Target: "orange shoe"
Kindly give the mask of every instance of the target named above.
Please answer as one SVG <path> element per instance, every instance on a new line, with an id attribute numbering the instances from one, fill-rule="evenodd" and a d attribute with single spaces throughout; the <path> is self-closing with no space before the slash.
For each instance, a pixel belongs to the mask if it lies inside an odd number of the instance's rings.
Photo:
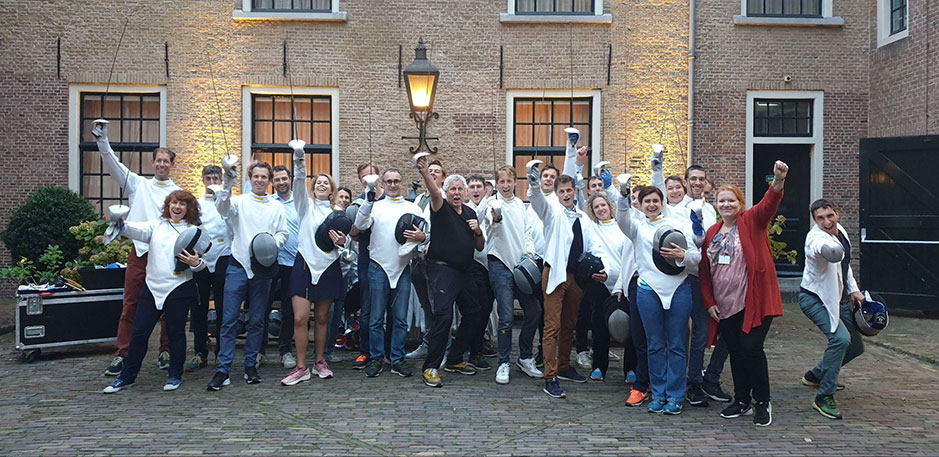
<path id="1" fill-rule="evenodd" d="M 357 370 L 364 369 L 368 365 L 369 361 L 369 357 L 361 354 L 353 361 L 352 367 Z"/>
<path id="2" fill-rule="evenodd" d="M 630 389 L 629 395 L 626 401 L 626 405 L 635 407 L 640 406 L 651 397 L 651 393 L 648 391 L 643 392 L 636 389 Z"/>

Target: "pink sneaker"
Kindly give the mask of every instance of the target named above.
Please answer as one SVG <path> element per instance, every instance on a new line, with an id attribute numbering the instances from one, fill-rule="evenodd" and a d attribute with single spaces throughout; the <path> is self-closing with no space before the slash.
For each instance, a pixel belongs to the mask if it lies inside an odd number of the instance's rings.
<path id="1" fill-rule="evenodd" d="M 318 375 L 320 379 L 328 379 L 333 377 L 333 372 L 329 368 L 325 360 L 314 363 L 314 370 Z"/>
<path id="2" fill-rule="evenodd" d="M 297 384 L 303 381 L 307 381 L 311 379 L 311 373 L 309 368 L 303 367 L 296 367 L 284 378 L 282 379 L 281 384 L 285 386 L 292 386 Z"/>

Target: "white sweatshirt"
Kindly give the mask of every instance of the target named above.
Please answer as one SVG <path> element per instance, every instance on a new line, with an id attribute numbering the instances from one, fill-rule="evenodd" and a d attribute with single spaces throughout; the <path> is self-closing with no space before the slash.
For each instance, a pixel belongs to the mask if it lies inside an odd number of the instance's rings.
<path id="1" fill-rule="evenodd" d="M 422 211 L 418 205 L 401 197 L 387 197 L 383 199 L 372 203 L 371 208 L 367 209 L 368 203 L 360 209 L 356 219 L 356 227 L 360 230 L 372 229 L 369 247 L 369 258 L 380 266 L 387 275 L 391 288 L 395 289 L 403 271 L 408 266 L 413 249 L 420 243 L 416 241 L 408 241 L 403 245 L 399 244 L 395 237 L 395 232 L 399 218 L 407 213 L 422 217 Z"/>
<path id="2" fill-rule="evenodd" d="M 495 256 L 510 270 L 514 268 L 525 254 L 530 253 L 534 254 L 536 250 L 531 237 L 527 236 L 529 229 L 527 211 L 525 205 L 522 200 L 514 196 L 507 199 L 500 194 L 496 198 L 502 201 L 502 220 L 498 223 L 493 222 L 491 211 L 487 211 L 485 216 L 486 224 L 486 235 L 487 239 L 486 254 Z"/>
<path id="3" fill-rule="evenodd" d="M 834 333 L 837 329 L 840 318 L 840 302 L 843 291 L 849 294 L 860 290 L 849 265 L 847 278 L 842 279 L 842 273 L 841 262 L 831 263 L 821 255 L 822 248 L 826 245 L 841 244 L 837 236 L 830 235 L 816 224 L 810 230 L 806 237 L 804 252 L 805 256 L 805 265 L 801 283 L 801 287 L 814 293 L 821 299 L 829 315 L 830 321 L 830 332 Z M 837 229 L 848 240 L 847 232 L 839 223 Z"/>
<path id="4" fill-rule="evenodd" d="M 287 229 L 286 214 L 282 204 L 269 195 L 260 196 L 252 192 L 231 197 L 231 183 L 227 182 L 216 196 L 216 206 L 220 215 L 229 219 L 233 235 L 231 246 L 232 257 L 246 270 L 247 278 L 251 279 L 255 276 L 251 268 L 251 261 L 250 245 L 255 236 L 260 233 L 270 233 L 274 238 L 278 249 L 286 243 L 289 234 Z"/>
<path id="5" fill-rule="evenodd" d="M 212 244 L 211 249 L 202 257 L 210 273 L 215 273 L 216 264 L 219 257 L 231 254 L 231 228 L 229 224 L 218 212 L 216 205 L 215 195 L 206 193 L 199 200 L 202 228 L 209 237 Z"/>
<path id="6" fill-rule="evenodd" d="M 154 221 L 162 217 L 163 206 L 167 196 L 175 190 L 182 190 L 171 180 L 158 180 L 154 178 L 144 178 L 132 172 L 117 159 L 107 140 L 96 142 L 101 153 L 103 166 L 107 171 L 121 186 L 128 196 L 130 210 L 126 218 L 126 222 L 145 222 Z M 135 240 L 134 244 L 137 255 L 142 256 L 147 253 L 149 248 L 146 242 Z"/>
<path id="7" fill-rule="evenodd" d="M 188 268 L 179 273 L 175 273 L 176 258 L 174 250 L 176 240 L 179 234 L 191 226 L 185 220 L 177 223 L 163 218 L 155 220 L 146 222 L 128 221 L 125 226 L 123 235 L 133 240 L 147 244 L 149 253 L 146 269 L 146 284 L 154 298 L 156 309 L 162 310 L 166 298 L 179 286 L 192 279 L 192 271 L 199 271 L 207 267 L 204 261 L 195 267 Z"/>
<path id="8" fill-rule="evenodd" d="M 592 248 L 589 252 L 603 260 L 604 270 L 607 274 L 607 279 L 604 283 L 611 294 L 616 291 L 616 285 L 619 281 L 620 276 L 625 274 L 630 279 L 636 269 L 634 259 L 632 255 L 632 243 L 623 233 L 614 219 L 604 221 L 592 222 L 588 224 L 586 236 L 590 236 L 592 241 Z M 623 253 L 627 251 L 631 254 L 628 257 Z"/>
<path id="9" fill-rule="evenodd" d="M 618 204 L 616 215 L 617 222 L 622 231 L 633 243 L 637 268 L 639 272 L 640 280 L 649 285 L 658 295 L 662 303 L 663 309 L 670 309 L 672 296 L 688 275 L 688 266 L 700 262 L 701 255 L 694 243 L 690 221 L 682 217 L 674 217 L 667 206 L 663 206 L 662 215 L 651 221 L 641 212 L 631 207 L 630 202 L 626 199 L 621 199 Z M 678 264 L 687 268 L 677 275 L 668 275 L 662 272 L 655 266 L 652 255 L 654 235 L 658 228 L 663 226 L 668 226 L 679 230 L 684 234 L 688 247 L 684 259 Z"/>

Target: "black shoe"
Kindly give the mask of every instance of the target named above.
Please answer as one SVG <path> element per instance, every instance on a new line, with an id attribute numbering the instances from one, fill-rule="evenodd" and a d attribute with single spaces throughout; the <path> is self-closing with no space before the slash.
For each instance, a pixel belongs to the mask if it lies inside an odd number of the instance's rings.
<path id="1" fill-rule="evenodd" d="M 226 386 L 230 384 L 230 379 L 228 374 L 218 371 L 217 371 L 209 382 L 206 387 L 208 391 L 217 391 L 221 390 L 222 386 Z"/>
<path id="2" fill-rule="evenodd" d="M 811 370 L 808 370 L 804 375 L 801 380 L 801 384 L 814 388 L 818 388 L 820 384 L 820 380 L 817 378 Z M 836 383 L 836 391 L 841 391 L 845 389 L 845 385 Z"/>
<path id="3" fill-rule="evenodd" d="M 124 364 L 124 356 L 120 355 L 115 356 L 111 363 L 107 368 L 104 373 L 105 376 L 119 376 L 122 371 Z"/>
<path id="4" fill-rule="evenodd" d="M 753 414 L 753 409 L 749 406 L 751 405 L 738 402 L 733 402 L 732 404 L 721 411 L 720 416 L 728 419 L 732 418 L 736 418 L 743 415 L 749 415 Z"/>
<path id="5" fill-rule="evenodd" d="M 247 384 L 258 384 L 262 382 L 262 380 L 259 374 L 256 365 L 251 367 L 246 367 L 245 370 L 244 378 Z"/>
<path id="6" fill-rule="evenodd" d="M 550 396 L 554 398 L 565 398 L 566 395 L 559 383 L 557 378 L 553 378 L 553 379 L 546 382 L 543 391 Z"/>
<path id="7" fill-rule="evenodd" d="M 730 395 L 723 391 L 719 383 L 714 383 L 705 381 L 701 384 L 701 388 L 705 394 L 713 400 L 720 402 L 729 402 L 733 399 Z"/>
<path id="8" fill-rule="evenodd" d="M 498 356 L 498 352 L 496 346 L 490 341 L 485 341 L 482 348 L 481 355 L 485 357 L 494 357 Z"/>
<path id="9" fill-rule="evenodd" d="M 404 359 L 398 362 L 393 364 L 392 363 L 391 372 L 398 375 L 402 377 L 410 377 L 413 375 L 413 371 Z"/>
<path id="10" fill-rule="evenodd" d="M 479 371 L 487 371 L 492 369 L 492 366 L 487 362 L 483 356 L 475 356 L 477 357 L 472 357 L 468 360 L 468 364 L 472 367 Z"/>
<path id="11" fill-rule="evenodd" d="M 376 359 L 372 359 L 369 363 L 365 371 L 366 377 L 378 377 L 383 370 L 383 364 L 381 360 Z"/>
<path id="12" fill-rule="evenodd" d="M 701 384 L 695 383 L 689 385 L 686 394 L 686 398 L 689 403 L 693 406 L 705 407 L 709 406 L 708 402 L 708 398 L 707 394 L 703 390 Z"/>
<path id="13" fill-rule="evenodd" d="M 772 423 L 772 404 L 768 401 L 766 402 L 756 402 L 753 407 L 754 411 L 753 423 L 754 425 L 763 427 L 768 426 Z"/>
<path id="14" fill-rule="evenodd" d="M 587 378 L 576 371 L 572 365 L 566 370 L 557 373 L 557 378 L 563 380 L 580 383 L 584 383 L 587 382 Z"/>

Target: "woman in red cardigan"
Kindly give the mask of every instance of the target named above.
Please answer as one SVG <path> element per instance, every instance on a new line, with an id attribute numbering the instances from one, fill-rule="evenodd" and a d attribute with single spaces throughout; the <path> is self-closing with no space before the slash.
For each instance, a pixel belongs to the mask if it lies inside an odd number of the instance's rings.
<path id="1" fill-rule="evenodd" d="M 710 328 L 711 343 L 718 330 L 726 342 L 730 355 L 735 392 L 734 402 L 720 413 L 723 418 L 731 418 L 753 414 L 754 425 L 767 426 L 773 422 L 767 363 L 763 345 L 773 317 L 782 315 L 782 307 L 775 266 L 766 229 L 777 211 L 781 201 L 789 166 L 778 160 L 774 168 L 774 180 L 761 201 L 749 210 L 743 210 L 743 194 L 737 186 L 727 185 L 719 187 L 716 194 L 717 208 L 723 220 L 707 230 L 702 249 L 703 253 L 699 271 L 703 301 L 712 321 Z"/>

